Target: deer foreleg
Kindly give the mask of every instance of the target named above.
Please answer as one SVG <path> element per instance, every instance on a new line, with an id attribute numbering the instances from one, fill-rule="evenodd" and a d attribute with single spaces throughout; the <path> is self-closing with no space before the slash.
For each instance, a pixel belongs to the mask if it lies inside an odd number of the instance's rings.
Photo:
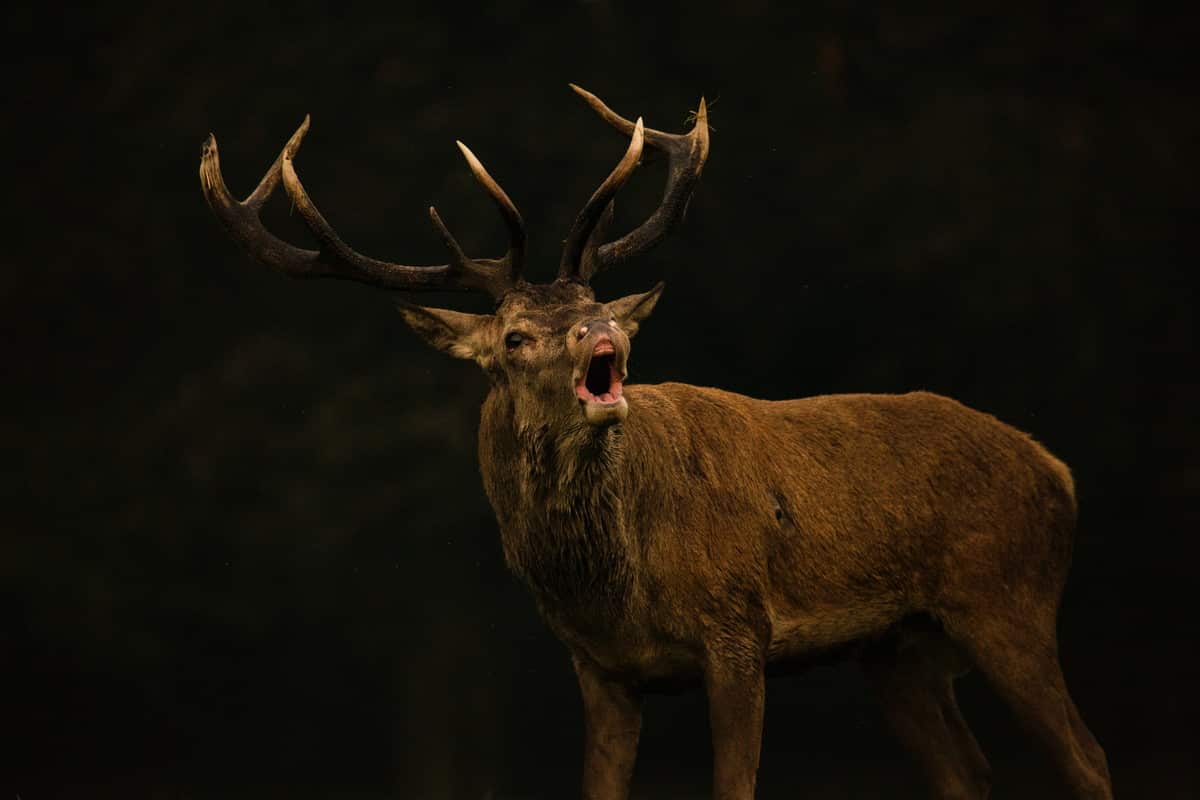
<path id="1" fill-rule="evenodd" d="M 705 683 L 708 698 L 714 760 L 713 797 L 717 800 L 753 800 L 760 753 L 764 702 L 764 658 L 760 652 L 726 652 L 710 653 L 705 671 Z"/>
<path id="2" fill-rule="evenodd" d="M 583 701 L 585 721 L 585 741 L 582 797 L 586 800 L 627 800 L 641 726 L 641 702 L 637 692 L 629 686 L 606 678 L 584 660 L 575 658 L 575 666 Z"/>

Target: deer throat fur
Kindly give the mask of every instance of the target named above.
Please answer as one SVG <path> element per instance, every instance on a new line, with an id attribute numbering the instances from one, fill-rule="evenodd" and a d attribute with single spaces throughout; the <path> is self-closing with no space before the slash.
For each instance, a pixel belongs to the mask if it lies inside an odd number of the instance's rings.
<path id="1" fill-rule="evenodd" d="M 586 424 L 553 427 L 547 424 L 520 425 L 509 415 L 488 414 L 487 403 L 480 434 L 480 458 L 485 487 L 500 524 L 503 549 L 508 567 L 529 587 L 545 616 L 549 613 L 579 629 L 608 624 L 623 616 L 634 577 L 633 553 L 622 494 L 623 429 L 618 425 L 598 429 Z"/>

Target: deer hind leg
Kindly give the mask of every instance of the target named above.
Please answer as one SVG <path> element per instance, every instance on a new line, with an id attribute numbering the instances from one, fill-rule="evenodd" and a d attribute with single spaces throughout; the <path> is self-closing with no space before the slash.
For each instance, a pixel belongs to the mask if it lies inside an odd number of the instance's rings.
<path id="1" fill-rule="evenodd" d="M 961 658 L 945 638 L 936 634 L 923 634 L 918 637 L 902 637 L 880 643 L 865 655 L 862 665 L 882 704 L 885 717 L 894 734 L 919 763 L 937 797 L 946 800 L 982 800 L 990 795 L 991 769 L 974 736 L 963 719 L 954 696 L 953 679 L 963 671 Z"/>
<path id="2" fill-rule="evenodd" d="M 1084 723 L 1068 692 L 1058 659 L 1054 614 L 1026 609 L 1019 613 L 997 613 L 993 608 L 965 618 L 946 620 L 948 632 L 963 645 L 979 668 L 1025 726 L 1046 748 L 1075 796 L 1081 800 L 1111 800 L 1112 793 L 1107 762 L 1104 752 Z"/>

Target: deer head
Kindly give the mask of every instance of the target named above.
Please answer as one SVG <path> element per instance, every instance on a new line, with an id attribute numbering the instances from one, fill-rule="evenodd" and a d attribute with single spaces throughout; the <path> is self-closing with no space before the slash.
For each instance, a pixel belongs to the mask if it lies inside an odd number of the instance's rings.
<path id="1" fill-rule="evenodd" d="M 526 237 L 522 217 L 508 196 L 465 145 L 458 143 L 472 173 L 498 207 L 509 233 L 509 251 L 499 259 L 468 258 L 432 206 L 428 211 L 452 257 L 447 265 L 410 266 L 368 258 L 344 243 L 313 204 L 295 171 L 294 160 L 310 122 L 307 116 L 252 194 L 240 203 L 231 196 L 222 177 L 215 137 L 210 136 L 203 146 L 200 176 L 207 203 L 237 243 L 260 262 L 294 277 L 326 277 L 353 280 L 392 290 L 472 290 L 488 292 L 497 304 L 493 314 L 472 314 L 399 302 L 405 321 L 430 344 L 451 355 L 478 362 L 494 385 L 510 395 L 518 419 L 605 426 L 625 419 L 628 409 L 621 387 L 627 375 L 630 341 L 661 295 L 663 285 L 608 303 L 597 302 L 589 283 L 597 272 L 639 255 L 657 244 L 681 221 L 709 150 L 705 103 L 701 100 L 692 132 L 670 135 L 620 117 L 594 95 L 572 84 L 572 88 L 613 127 L 631 139 L 625 155 L 579 213 L 566 239 L 556 280 L 546 284 L 527 283 L 522 276 Z M 634 172 L 646 145 L 668 157 L 668 177 L 661 204 L 641 225 L 614 241 L 605 241 L 616 194 Z M 320 246 L 308 251 L 283 241 L 264 229 L 259 212 L 281 180 L 294 206 Z"/>

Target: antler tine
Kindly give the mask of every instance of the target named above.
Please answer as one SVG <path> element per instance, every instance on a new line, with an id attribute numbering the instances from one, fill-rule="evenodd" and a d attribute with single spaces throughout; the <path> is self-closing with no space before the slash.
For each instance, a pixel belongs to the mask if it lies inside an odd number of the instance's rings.
<path id="1" fill-rule="evenodd" d="M 451 264 L 432 266 L 410 266 L 382 261 L 362 255 L 345 244 L 317 209 L 301 183 L 293 163 L 301 142 L 310 125 L 310 119 L 307 115 L 255 190 L 244 201 L 238 202 L 228 190 L 221 171 L 215 137 L 210 134 L 203 147 L 200 174 L 203 192 L 210 207 L 238 244 L 257 260 L 290 276 L 306 278 L 325 277 L 352 280 L 388 289 L 413 290 L 484 290 L 497 299 L 516 283 L 524 241 L 523 229 L 518 247 L 512 247 L 505 258 L 497 260 L 475 260 L 466 257 L 456 243 L 451 248 L 454 258 Z M 308 250 L 291 245 L 270 233 L 260 221 L 261 208 L 282 181 L 293 204 L 321 246 L 318 250 Z M 520 216 L 510 217 L 517 212 L 505 195 L 502 211 L 512 233 L 514 224 L 520 228 Z M 454 241 L 434 214 L 447 245 Z M 502 202 L 486 184 L 499 206 Z"/>
<path id="2" fill-rule="evenodd" d="M 587 281 L 592 275 L 586 270 L 592 265 L 591 252 L 595 250 L 595 240 L 592 235 L 602 218 L 607 219 L 611 213 L 613 198 L 629 179 L 639 163 L 644 143 L 644 126 L 640 117 L 632 127 L 630 145 L 619 163 L 592 196 L 578 215 L 565 241 L 558 278 L 577 278 Z"/>
<path id="3" fill-rule="evenodd" d="M 585 254 L 584 261 L 592 266 L 585 279 L 608 267 L 625 261 L 650 249 L 664 239 L 685 216 L 690 198 L 701 173 L 709 151 L 709 137 L 706 102 L 701 98 L 693 129 L 688 134 L 672 134 L 648 128 L 644 132 L 646 144 L 668 155 L 668 176 L 660 205 L 642 224 L 619 239 L 605 244 L 597 244 L 596 252 Z M 634 123 L 617 114 L 593 94 L 574 84 L 569 84 L 607 123 L 627 136 L 633 131 Z"/>
<path id="4" fill-rule="evenodd" d="M 513 284 L 521 282 L 521 275 L 524 263 L 526 240 L 526 233 L 522 216 L 505 191 L 490 175 L 476 156 L 463 142 L 455 140 L 474 176 L 481 186 L 486 190 L 504 219 L 509 235 L 509 250 L 501 260 L 509 278 Z"/>
<path id="5" fill-rule="evenodd" d="M 219 153 L 215 135 L 210 134 L 202 146 L 202 157 L 199 172 L 204 196 L 209 206 L 236 242 L 254 258 L 275 269 L 297 275 L 316 274 L 320 269 L 318 252 L 296 247 L 274 236 L 262 226 L 257 212 L 279 184 L 282 154 L 277 158 L 252 194 L 243 202 L 237 201 L 228 190 L 220 168 Z M 290 139 L 288 144 L 298 143 L 309 128 L 309 119 L 308 115 Z"/>

